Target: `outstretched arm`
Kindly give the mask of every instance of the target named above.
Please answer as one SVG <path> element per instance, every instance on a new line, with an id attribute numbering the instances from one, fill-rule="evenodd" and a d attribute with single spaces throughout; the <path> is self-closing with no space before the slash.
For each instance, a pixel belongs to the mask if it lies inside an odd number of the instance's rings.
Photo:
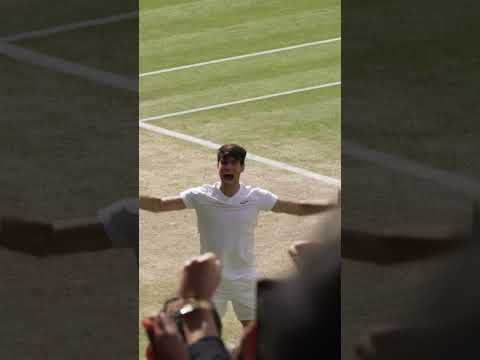
<path id="1" fill-rule="evenodd" d="M 371 233 L 354 230 L 342 229 L 341 248 L 341 254 L 342 258 L 358 261 L 369 262 L 375 263 L 381 265 L 388 265 L 430 258 L 445 253 L 456 250 L 464 246 L 469 242 L 469 235 L 447 230 L 443 235 L 418 236 L 399 234 L 383 234 Z M 321 241 L 296 241 L 289 247 L 288 252 L 297 267 L 301 266 L 302 260 L 306 254 L 323 245 Z"/>
<path id="2" fill-rule="evenodd" d="M 337 208 L 338 207 L 338 203 L 336 199 L 332 199 L 309 201 L 292 201 L 282 200 L 280 198 L 272 209 L 273 212 L 289 214 L 302 216 L 315 214 L 320 213 Z"/>
<path id="3" fill-rule="evenodd" d="M 177 197 L 157 198 L 148 196 L 140 195 L 139 201 L 139 205 L 140 209 L 152 212 L 158 212 L 169 211 L 182 210 L 187 208 L 183 201 L 181 197 Z"/>
<path id="4" fill-rule="evenodd" d="M 38 256 L 73 253 L 91 251 L 100 251 L 112 248 L 130 248 L 135 251 L 138 259 L 138 199 L 121 199 L 98 211 L 97 216 L 81 218 L 75 218 L 65 221 L 47 222 L 17 217 L 6 217 L 0 218 L 0 246 L 16 251 Z"/>
<path id="5" fill-rule="evenodd" d="M 11 217 L 6 217 L 1 219 L 0 232 L 0 245 L 8 249 L 36 256 L 45 256 L 55 254 L 63 254 L 90 251 L 96 251 L 108 249 L 112 247 L 112 243 L 105 232 L 103 225 L 99 222 L 97 218 L 85 218 L 67 222 L 46 223 L 39 221 L 27 219 Z"/>
<path id="6" fill-rule="evenodd" d="M 465 245 L 468 241 L 468 235 L 452 231 L 448 231 L 442 235 L 420 236 L 397 234 L 378 234 L 346 229 L 342 229 L 342 257 L 359 261 L 373 262 L 379 264 L 390 264 L 408 261 L 413 261 L 431 257 L 455 250 Z"/>

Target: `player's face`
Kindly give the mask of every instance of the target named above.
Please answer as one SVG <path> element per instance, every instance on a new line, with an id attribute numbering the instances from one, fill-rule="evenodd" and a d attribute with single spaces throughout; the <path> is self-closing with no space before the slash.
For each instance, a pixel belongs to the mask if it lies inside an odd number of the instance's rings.
<path id="1" fill-rule="evenodd" d="M 240 176 L 244 169 L 244 165 L 241 164 L 239 160 L 229 157 L 227 157 L 220 160 L 218 164 L 218 170 L 219 176 L 222 182 L 228 184 L 235 184 L 239 182 Z"/>

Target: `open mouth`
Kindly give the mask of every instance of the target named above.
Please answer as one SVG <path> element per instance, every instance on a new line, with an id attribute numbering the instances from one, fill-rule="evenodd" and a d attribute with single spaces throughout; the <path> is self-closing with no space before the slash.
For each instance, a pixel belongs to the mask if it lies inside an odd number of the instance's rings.
<path id="1" fill-rule="evenodd" d="M 226 180 L 230 181 L 234 179 L 234 175 L 232 174 L 223 174 L 222 177 L 225 181 Z"/>

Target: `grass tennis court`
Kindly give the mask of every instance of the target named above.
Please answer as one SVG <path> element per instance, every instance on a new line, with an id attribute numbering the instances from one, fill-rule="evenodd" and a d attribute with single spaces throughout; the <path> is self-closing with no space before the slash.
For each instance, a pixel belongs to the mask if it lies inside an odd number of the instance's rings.
<path id="1" fill-rule="evenodd" d="M 167 117 L 147 120 L 148 124 L 217 143 L 237 142 L 245 146 L 249 152 L 335 178 L 340 178 L 340 84 L 312 90 L 302 90 L 340 81 L 340 1 L 245 1 L 203 0 L 198 1 L 145 1 L 140 4 L 140 119 Z M 157 311 L 160 303 L 175 291 L 178 270 L 185 259 L 198 253 L 194 212 L 156 214 L 141 213 L 140 316 Z M 216 181 L 215 153 L 207 148 L 145 130 L 140 131 L 140 191 L 160 196 L 176 195 L 185 188 Z M 265 276 L 277 276 L 293 270 L 285 250 L 292 240 L 307 237 L 318 219 L 314 217 L 302 218 L 266 214 L 260 216 L 256 248 L 258 271 Z M 267 188 L 282 195 L 304 199 L 331 196 L 336 190 L 317 181 L 249 160 L 243 181 Z M 240 336 L 241 330 L 230 308 L 224 320 L 224 338 L 228 344 L 234 344 Z M 145 347 L 146 338 L 140 331 L 140 357 Z M 180 115 L 171 114 L 212 106 L 213 108 Z M 330 39 L 335 41 L 312 45 L 306 44 Z M 303 44 L 304 46 L 284 51 L 279 49 Z M 232 56 L 241 58 L 215 62 Z M 287 95 L 280 94 L 294 90 L 301 90 Z"/>
<path id="2" fill-rule="evenodd" d="M 291 3 L 276 1 L 249 2 L 210 1 L 171 3 L 156 7 L 148 2 L 141 6 L 140 61 L 141 74 L 174 67 L 264 51 L 338 37 L 340 33 L 340 3 L 330 1 L 302 1 Z M 216 142 L 236 141 L 245 145 L 251 152 L 332 176 L 339 176 L 340 164 L 340 85 L 327 88 L 236 105 L 150 122 L 155 125 Z M 335 82 L 340 80 L 340 41 L 336 41 L 292 50 L 164 73 L 140 76 L 140 119 L 182 111 Z"/>

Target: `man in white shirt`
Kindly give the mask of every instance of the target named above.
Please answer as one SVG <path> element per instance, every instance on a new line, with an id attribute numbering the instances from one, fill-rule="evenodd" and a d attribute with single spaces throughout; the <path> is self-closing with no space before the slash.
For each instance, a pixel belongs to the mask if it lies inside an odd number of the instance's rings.
<path id="1" fill-rule="evenodd" d="M 245 185 L 240 183 L 240 177 L 245 168 L 246 150 L 235 144 L 226 144 L 219 149 L 217 155 L 217 165 L 220 182 L 189 189 L 181 193 L 180 196 L 161 199 L 147 196 L 140 196 L 140 209 L 156 212 L 189 209 L 196 209 L 200 237 L 201 253 L 212 252 L 220 259 L 222 265 L 221 282 L 216 292 L 213 300 L 221 316 L 225 315 L 227 302 L 231 301 L 238 320 L 245 326 L 255 319 L 256 291 L 256 278 L 254 244 L 254 233 L 257 222 L 258 211 L 271 211 L 299 215 L 308 215 L 329 210 L 337 206 L 337 200 L 329 200 L 309 202 L 286 201 L 280 199 L 272 193 L 266 190 Z"/>

